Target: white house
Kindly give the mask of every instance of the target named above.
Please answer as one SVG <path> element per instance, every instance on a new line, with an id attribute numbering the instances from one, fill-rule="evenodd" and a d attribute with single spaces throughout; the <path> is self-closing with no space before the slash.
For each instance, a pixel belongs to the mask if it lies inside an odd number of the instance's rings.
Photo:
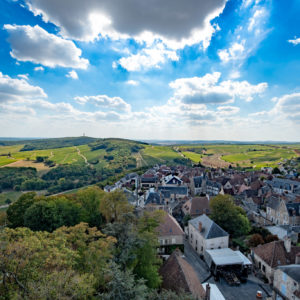
<path id="1" fill-rule="evenodd" d="M 199 255 L 203 255 L 206 250 L 215 249 L 227 248 L 229 241 L 229 234 L 207 216 L 207 215 L 203 214 L 203 215 L 189 221 L 188 226 L 188 240 L 191 245 Z"/>

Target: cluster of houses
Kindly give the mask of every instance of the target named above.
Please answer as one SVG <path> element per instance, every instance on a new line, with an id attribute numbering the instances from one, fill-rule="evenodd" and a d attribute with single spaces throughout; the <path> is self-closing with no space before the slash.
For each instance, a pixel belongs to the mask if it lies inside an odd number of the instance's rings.
<path id="1" fill-rule="evenodd" d="M 163 281 L 163 287 L 175 290 L 181 289 L 193 294 L 196 299 L 225 299 L 217 286 L 212 284 L 200 283 L 196 273 L 184 256 L 184 246 L 186 242 L 205 263 L 211 275 L 217 280 L 221 276 L 230 284 L 238 284 L 246 280 L 248 275 L 253 271 L 257 274 L 263 275 L 272 287 L 273 291 L 272 299 L 300 299 L 300 248 L 297 244 L 299 240 L 300 224 L 300 180 L 288 172 L 285 177 L 271 174 L 269 169 L 263 169 L 259 171 L 247 172 L 230 169 L 213 169 L 179 166 L 174 167 L 157 165 L 141 175 L 133 173 L 127 175 L 112 186 L 106 186 L 104 190 L 108 192 L 118 189 L 123 189 L 129 200 L 136 208 L 137 212 L 160 210 L 167 212 L 158 229 L 159 248 L 158 253 L 166 260 L 161 270 Z M 211 198 L 220 194 L 231 194 L 236 204 L 243 208 L 252 224 L 268 229 L 273 235 L 277 235 L 278 240 L 255 247 L 247 256 L 237 249 L 230 249 L 230 235 L 209 218 L 210 212 L 209 202 Z"/>

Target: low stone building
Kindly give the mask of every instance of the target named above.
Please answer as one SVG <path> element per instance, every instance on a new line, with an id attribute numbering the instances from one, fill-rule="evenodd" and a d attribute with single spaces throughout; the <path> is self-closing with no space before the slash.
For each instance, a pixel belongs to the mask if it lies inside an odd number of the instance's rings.
<path id="1" fill-rule="evenodd" d="M 273 293 L 273 300 L 281 299 L 286 300 L 300 300 L 300 264 L 292 264 L 294 265 L 282 266 L 278 267 L 274 272 Z M 300 256 L 298 256 L 298 257 L 300 261 Z"/>
<path id="2" fill-rule="evenodd" d="M 283 241 L 275 241 L 262 245 L 257 246 L 257 247 L 252 249 L 252 255 L 255 265 L 260 271 L 264 275 L 265 275 L 269 282 L 272 283 L 274 278 L 274 272 L 277 267 L 285 265 L 295 264 L 296 260 L 296 256 L 300 251 L 300 247 L 292 246 L 290 238 L 287 238 Z"/>
<path id="3" fill-rule="evenodd" d="M 207 216 L 204 214 L 189 221 L 188 226 L 188 240 L 191 245 L 199 255 L 203 255 L 206 250 L 213 249 L 227 248 L 229 241 L 229 234 Z"/>
<path id="4" fill-rule="evenodd" d="M 163 218 L 162 222 L 160 224 L 157 229 L 158 233 L 158 240 L 160 245 L 159 250 L 159 254 L 162 255 L 167 255 L 171 254 L 173 250 L 177 247 L 181 249 L 183 252 L 184 248 L 184 232 L 174 217 L 169 214 L 166 213 Z"/>
<path id="5" fill-rule="evenodd" d="M 182 253 L 177 248 L 172 254 L 160 269 L 160 273 L 162 277 L 162 289 L 172 290 L 178 293 L 182 292 L 189 293 L 197 300 L 204 299 L 210 299 L 206 292 L 202 286 L 196 273 L 192 266 L 185 260 Z"/>
<path id="6" fill-rule="evenodd" d="M 192 219 L 193 218 L 197 217 L 203 214 L 209 215 L 210 214 L 209 201 L 208 197 L 206 196 L 202 197 L 194 197 L 185 202 L 183 206 L 182 205 L 182 210 L 184 215 L 190 215 Z"/>

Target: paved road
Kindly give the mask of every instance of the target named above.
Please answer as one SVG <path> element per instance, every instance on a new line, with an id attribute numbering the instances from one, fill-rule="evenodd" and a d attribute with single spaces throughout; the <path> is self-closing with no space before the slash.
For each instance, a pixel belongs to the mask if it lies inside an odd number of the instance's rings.
<path id="1" fill-rule="evenodd" d="M 229 286 L 225 280 L 221 278 L 217 283 L 212 276 L 208 281 L 209 283 L 216 284 L 226 300 L 256 300 L 256 293 L 258 290 L 263 292 L 263 299 L 272 294 L 272 291 L 269 285 L 265 284 L 253 275 L 251 274 L 248 279 L 246 284 L 245 282 L 239 286 Z M 193 267 L 196 272 L 201 283 L 208 278 L 210 274 L 208 268 L 206 264 L 199 256 L 196 252 L 190 245 L 186 240 L 184 244 L 185 248 L 184 253 L 186 259 Z"/>
<path id="2" fill-rule="evenodd" d="M 205 262 L 201 259 L 200 258 L 196 251 L 191 247 L 187 240 L 185 240 L 184 245 L 184 254 L 187 261 L 192 265 L 198 276 L 198 277 L 202 283 L 210 274 L 209 270 Z"/>

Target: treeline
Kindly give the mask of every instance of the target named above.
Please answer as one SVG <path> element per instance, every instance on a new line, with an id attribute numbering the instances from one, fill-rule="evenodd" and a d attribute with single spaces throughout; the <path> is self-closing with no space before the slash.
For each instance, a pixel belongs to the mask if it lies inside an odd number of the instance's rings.
<path id="1" fill-rule="evenodd" d="M 38 150 L 51 149 L 67 147 L 76 146 L 87 144 L 91 142 L 97 140 L 94 138 L 83 136 L 80 137 L 73 137 L 61 138 L 45 139 L 41 139 L 29 141 L 25 141 L 25 145 L 24 146 L 20 151 L 27 151 Z"/>
<path id="2" fill-rule="evenodd" d="M 123 168 L 110 169 L 104 168 L 94 168 L 84 165 L 62 165 L 52 169 L 41 177 L 40 178 L 35 168 L 10 168 L 8 167 L 0 169 L 0 192 L 7 189 L 12 189 L 18 191 L 34 191 L 47 190 L 49 194 L 59 193 L 67 190 L 74 189 L 89 185 L 98 183 L 102 186 L 116 182 L 123 173 Z"/>
<path id="3" fill-rule="evenodd" d="M 105 193 L 98 188 L 92 187 L 81 191 L 73 195 L 61 197 L 39 197 L 34 193 L 28 193 L 23 195 L 13 204 L 8 208 L 7 215 L 10 227 L 0 232 L 0 299 L 122 299 L 127 300 L 150 299 L 191 299 L 190 295 L 177 295 L 172 292 L 164 291 L 159 291 L 161 280 L 159 273 L 161 262 L 157 255 L 157 250 L 158 243 L 156 229 L 164 212 L 146 213 L 140 217 L 135 216 L 133 209 L 122 192 Z"/>

